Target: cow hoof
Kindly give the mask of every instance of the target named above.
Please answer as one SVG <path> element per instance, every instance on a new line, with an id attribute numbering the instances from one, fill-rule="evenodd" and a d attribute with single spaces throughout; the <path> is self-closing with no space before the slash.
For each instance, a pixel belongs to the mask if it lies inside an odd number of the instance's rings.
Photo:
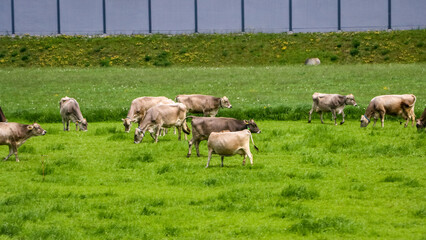
<path id="1" fill-rule="evenodd" d="M 20 160 L 18 159 L 16 159 L 16 162 L 20 162 Z"/>
<path id="2" fill-rule="evenodd" d="M 340 122 L 340 125 L 344 124 L 344 122 Z"/>
<path id="3" fill-rule="evenodd" d="M 309 123 L 311 123 L 310 119 L 308 122 Z"/>
<path id="4" fill-rule="evenodd" d="M 187 158 L 190 158 L 191 155 L 189 154 L 187 154 Z"/>

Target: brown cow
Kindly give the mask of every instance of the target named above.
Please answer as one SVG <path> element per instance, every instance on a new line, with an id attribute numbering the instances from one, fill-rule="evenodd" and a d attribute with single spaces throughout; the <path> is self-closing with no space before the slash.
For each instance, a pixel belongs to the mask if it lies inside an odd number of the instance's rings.
<path id="1" fill-rule="evenodd" d="M 406 94 L 404 95 L 387 95 L 377 96 L 372 99 L 369 104 L 364 115 L 361 116 L 361 127 L 366 127 L 370 123 L 370 119 L 374 116 L 374 121 L 373 128 L 375 125 L 378 117 L 382 118 L 381 119 L 381 126 L 384 127 L 384 120 L 385 114 L 393 115 L 398 116 L 402 116 L 406 121 L 404 127 L 407 127 L 409 120 L 412 119 L 412 126 L 414 126 L 415 119 L 414 108 L 416 100 L 416 96 L 412 94 Z"/>
<path id="2" fill-rule="evenodd" d="M 190 130 L 186 124 L 186 106 L 180 103 L 175 104 L 160 104 L 153 107 L 148 110 L 142 122 L 139 127 L 135 129 L 134 143 L 139 143 L 142 141 L 146 131 L 148 130 L 155 142 L 158 142 L 158 137 L 160 133 L 161 128 L 177 127 L 178 129 L 182 128 L 185 134 L 190 134 Z M 178 139 L 181 139 L 180 129 Z M 155 132 L 155 136 L 153 135 Z"/>
<path id="3" fill-rule="evenodd" d="M 65 97 L 60 100 L 60 113 L 62 117 L 63 127 L 64 125 L 64 131 L 69 131 L 69 125 L 70 121 L 74 122 L 76 125 L 76 132 L 80 127 L 80 130 L 85 131 L 87 131 L 87 127 L 88 125 L 87 121 L 83 116 L 82 114 L 78 103 L 74 98 Z"/>
<path id="4" fill-rule="evenodd" d="M 239 120 L 232 118 L 226 118 L 220 117 L 216 118 L 210 117 L 201 117 L 189 116 L 186 118 L 193 118 L 191 123 L 192 127 L 192 139 L 188 142 L 189 146 L 187 157 L 190 157 L 192 152 L 192 145 L 195 144 L 196 151 L 199 158 L 200 156 L 199 147 L 200 141 L 207 140 L 212 132 L 220 132 L 226 130 L 233 132 L 248 129 L 253 133 L 260 133 L 261 131 L 256 124 L 252 118 L 250 121 L 244 120 Z"/>
<path id="5" fill-rule="evenodd" d="M 7 120 L 0 106 L 0 122 L 7 122 Z"/>
<path id="6" fill-rule="evenodd" d="M 345 96 L 337 94 L 329 94 L 315 93 L 312 95 L 313 101 L 312 108 L 309 113 L 309 118 L 308 123 L 312 122 L 311 121 L 311 116 L 314 110 L 320 113 L 321 123 L 323 123 L 323 112 L 331 112 L 336 126 L 337 124 L 336 118 L 337 120 L 336 114 L 342 114 L 342 122 L 339 123 L 342 124 L 345 122 L 344 118 L 345 116 L 344 111 L 345 105 L 350 105 L 357 106 L 353 95 L 351 94 Z"/>
<path id="7" fill-rule="evenodd" d="M 21 124 L 12 122 L 6 123 L 0 122 L 0 145 L 9 145 L 9 155 L 3 160 L 6 161 L 13 153 L 17 162 L 19 162 L 18 153 L 17 149 L 29 139 L 30 137 L 35 136 L 46 135 L 46 130 L 42 129 L 40 125 L 36 123 L 29 125 Z"/>
<path id="8" fill-rule="evenodd" d="M 426 108 L 425 108 L 423 113 L 422 113 L 421 117 L 417 119 L 416 125 L 417 129 L 421 129 L 426 127 Z"/>
<path id="9" fill-rule="evenodd" d="M 218 112 L 220 108 L 233 108 L 226 96 L 219 98 L 213 96 L 203 95 L 178 95 L 175 100 L 180 103 L 183 103 L 187 108 L 189 113 L 202 113 L 206 116 L 215 117 Z"/>
<path id="10" fill-rule="evenodd" d="M 221 156 L 221 167 L 223 167 L 223 161 L 225 156 L 232 156 L 238 154 L 244 156 L 243 162 L 243 166 L 245 165 L 245 161 L 247 156 L 249 157 L 251 165 L 253 165 L 253 157 L 250 151 L 250 138 L 256 150 L 258 151 L 258 148 L 255 146 L 250 130 L 246 129 L 245 130 L 234 132 L 228 132 L 224 131 L 220 132 L 212 132 L 208 139 L 208 159 L 207 163 L 206 168 L 208 168 L 213 153 L 217 154 Z"/>
<path id="11" fill-rule="evenodd" d="M 125 132 L 129 133 L 131 126 L 132 122 L 136 122 L 139 124 L 143 119 L 145 115 L 147 110 L 156 105 L 161 104 L 172 104 L 175 102 L 170 99 L 166 97 L 160 96 L 162 97 L 140 97 L 133 100 L 132 102 L 126 118 L 122 119 L 124 127 L 125 127 Z"/>

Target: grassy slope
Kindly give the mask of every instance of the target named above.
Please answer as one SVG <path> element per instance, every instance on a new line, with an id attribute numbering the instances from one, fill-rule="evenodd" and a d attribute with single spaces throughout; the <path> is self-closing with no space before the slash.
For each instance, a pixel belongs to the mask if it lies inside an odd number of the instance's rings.
<path id="1" fill-rule="evenodd" d="M 370 32 L 315 33 L 281 34 L 202 34 L 167 36 L 169 35 L 146 35 L 95 37 L 80 36 L 38 37 L 0 37 L 0 67 L 9 66 L 76 66 L 80 67 L 99 66 L 130 66 L 134 67 L 145 66 L 228 66 L 232 65 L 245 66 L 270 65 L 302 64 L 307 57 L 319 57 L 324 64 L 336 63 L 344 64 L 363 63 L 410 63 L 426 61 L 425 46 L 426 30 L 411 30 L 410 31 Z"/>
<path id="2" fill-rule="evenodd" d="M 425 64 L 383 64 L 381 65 L 347 65 L 310 67 L 300 66 L 205 68 L 172 68 L 162 69 L 146 68 L 139 69 L 129 68 L 60 69 L 54 68 L 28 69 L 18 68 L 0 69 L 0 105 L 8 118 L 26 121 L 60 122 L 59 108 L 58 103 L 61 97 L 68 96 L 76 98 L 80 103 L 83 114 L 89 122 L 110 120 L 117 121 L 125 116 L 132 100 L 141 96 L 166 96 L 173 99 L 176 95 L 198 93 L 220 96 L 226 95 L 233 105 L 233 109 L 222 109 L 218 115 L 241 118 L 288 120 L 307 119 L 312 102 L 311 95 L 316 92 L 348 94 L 352 92 L 361 108 L 346 106 L 347 119 L 358 119 L 372 98 L 377 95 L 413 93 L 417 96 L 416 113 L 419 117 L 426 104 L 426 82 L 424 78 Z"/>
<path id="3" fill-rule="evenodd" d="M 219 168 L 220 159 L 217 155 L 212 159 L 211 168 L 205 169 L 207 151 L 205 141 L 200 146 L 202 157 L 186 158 L 187 142 L 177 142 L 177 136 L 169 134 L 156 144 L 148 137 L 139 145 L 133 144 L 132 134 L 125 134 L 119 122 L 90 124 L 88 132 L 63 132 L 61 123 L 42 124 L 48 135 L 31 139 L 20 149 L 21 163 L 13 162 L 14 158 L 0 165 L 0 238 L 41 239 L 151 239 L 174 238 L 207 239 L 389 239 L 419 239 L 425 235 L 425 146 L 426 134 L 418 134 L 414 128 L 403 128 L 396 122 L 388 122 L 385 129 L 369 127 L 361 130 L 357 121 L 349 121 L 343 126 L 332 126 L 329 120 L 324 126 L 316 122 L 308 124 L 304 121 L 269 121 L 257 122 L 263 133 L 254 135 L 254 139 L 261 151 L 254 154 L 254 167 L 242 166 L 240 156 L 225 158 L 225 168 Z M 46 155 L 47 166 L 44 182 L 42 174 L 41 155 Z M 7 154 L 7 147 L 0 145 L 0 155 Z"/>

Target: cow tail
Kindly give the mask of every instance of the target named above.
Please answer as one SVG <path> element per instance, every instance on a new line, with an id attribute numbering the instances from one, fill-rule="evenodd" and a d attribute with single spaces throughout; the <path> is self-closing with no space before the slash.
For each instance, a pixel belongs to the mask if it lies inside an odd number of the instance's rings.
<path id="1" fill-rule="evenodd" d="M 182 127 L 183 132 L 188 135 L 190 134 L 190 130 L 186 122 L 186 118 L 185 120 Z"/>
<path id="2" fill-rule="evenodd" d="M 412 105 L 409 107 L 413 107 L 415 105 L 416 101 L 416 96 L 413 94 L 410 95 L 414 98 L 414 101 Z"/>
<path id="3" fill-rule="evenodd" d="M 250 137 L 254 147 L 258 153 L 259 150 L 258 147 L 255 145 L 252 137 L 252 135 L 250 132 Z"/>

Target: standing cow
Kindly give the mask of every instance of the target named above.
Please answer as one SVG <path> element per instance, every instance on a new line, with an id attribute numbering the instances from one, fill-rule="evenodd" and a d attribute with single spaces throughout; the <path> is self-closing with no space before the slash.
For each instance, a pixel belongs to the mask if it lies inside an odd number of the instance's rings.
<path id="1" fill-rule="evenodd" d="M 410 119 L 412 119 L 412 126 L 414 126 L 415 119 L 414 108 L 416 100 L 416 96 L 412 94 L 407 94 L 403 95 L 385 95 L 374 97 L 370 102 L 366 110 L 365 114 L 361 116 L 361 127 L 366 127 L 370 123 L 370 119 L 374 116 L 374 122 L 373 127 L 375 126 L 376 122 L 379 117 L 381 118 L 381 126 L 384 127 L 384 118 L 386 114 L 397 116 L 402 116 L 406 121 L 404 127 L 407 127 Z"/>
<path id="2" fill-rule="evenodd" d="M 187 108 L 189 113 L 202 113 L 206 116 L 215 117 L 219 110 L 219 108 L 233 108 L 226 96 L 219 98 L 213 96 L 203 95 L 178 95 L 175 100 L 180 103 L 183 103 Z"/>
<path id="3" fill-rule="evenodd" d="M 253 119 L 249 120 L 239 120 L 232 118 L 226 118 L 220 117 L 216 118 L 210 117 L 202 117 L 188 116 L 188 118 L 193 118 L 191 123 L 192 127 L 192 139 L 188 142 L 189 146 L 187 157 L 190 157 L 192 152 L 192 145 L 195 144 L 196 151 L 199 158 L 200 156 L 199 147 L 200 141 L 207 140 L 212 132 L 219 132 L 227 130 L 233 132 L 248 129 L 253 133 L 260 133 L 261 131 L 256 124 Z"/>
<path id="4" fill-rule="evenodd" d="M 20 124 L 11 122 L 9 123 L 0 122 L 0 145 L 9 145 L 9 154 L 4 160 L 4 161 L 8 160 L 13 153 L 15 156 L 16 162 L 19 162 L 18 153 L 17 149 L 27 140 L 33 136 L 38 136 L 47 134 L 46 132 L 39 124 L 35 123 L 31 125 Z"/>
<path id="5" fill-rule="evenodd" d="M 87 127 L 88 125 L 87 121 L 83 116 L 82 114 L 78 103 L 74 98 L 65 97 L 60 100 L 60 113 L 61 115 L 64 128 L 64 131 L 69 131 L 69 125 L 70 121 L 74 122 L 76 125 L 76 132 L 80 127 L 80 130 L 85 131 L 87 131 Z"/>
<path id="6" fill-rule="evenodd" d="M 217 154 L 221 156 L 221 167 L 223 167 L 223 161 L 225 156 L 232 156 L 238 154 L 244 156 L 243 163 L 244 167 L 246 158 L 248 155 L 251 165 L 253 165 L 253 157 L 250 151 L 250 138 L 256 150 L 258 151 L 258 148 L 255 146 L 250 130 L 246 129 L 245 130 L 234 132 L 225 131 L 221 132 L 212 132 L 209 137 L 207 145 L 208 147 L 208 159 L 207 163 L 206 168 L 208 168 L 213 153 Z"/>
<path id="7" fill-rule="evenodd" d="M 161 104 L 172 104 L 175 102 L 170 99 L 166 97 L 160 96 L 162 97 L 140 97 L 133 100 L 132 102 L 126 118 L 122 119 L 124 127 L 125 127 L 125 132 L 129 133 L 131 126 L 132 122 L 136 122 L 139 124 L 143 119 L 145 115 L 147 110 L 156 105 Z"/>
<path id="8" fill-rule="evenodd" d="M 357 106 L 353 95 L 351 94 L 345 96 L 337 94 L 329 94 L 315 93 L 312 95 L 313 101 L 312 108 L 309 113 L 309 118 L 308 123 L 312 122 L 311 121 L 311 116 L 314 110 L 320 113 L 321 123 L 323 123 L 323 112 L 331 112 L 336 126 L 337 124 L 337 118 L 336 114 L 342 114 L 342 122 L 339 123 L 342 124 L 346 121 L 344 120 L 345 116 L 344 111 L 345 105 L 350 105 Z"/>
<path id="9" fill-rule="evenodd" d="M 426 109 L 425 107 L 424 111 L 419 119 L 417 119 L 416 125 L 417 129 L 422 129 L 426 127 Z"/>
<path id="10" fill-rule="evenodd" d="M 155 106 L 151 108 L 147 111 L 145 116 L 139 127 L 135 131 L 134 142 L 139 143 L 142 141 L 146 131 L 148 130 L 156 144 L 158 141 L 158 137 L 160 133 L 161 128 L 177 127 L 178 129 L 182 128 L 185 134 L 190 134 L 190 130 L 186 124 L 186 114 L 187 110 L 184 104 L 178 103 L 176 104 L 160 104 Z M 180 129 L 178 139 L 181 139 Z"/>
<path id="11" fill-rule="evenodd" d="M 7 120 L 0 106 L 0 122 L 7 122 Z"/>

